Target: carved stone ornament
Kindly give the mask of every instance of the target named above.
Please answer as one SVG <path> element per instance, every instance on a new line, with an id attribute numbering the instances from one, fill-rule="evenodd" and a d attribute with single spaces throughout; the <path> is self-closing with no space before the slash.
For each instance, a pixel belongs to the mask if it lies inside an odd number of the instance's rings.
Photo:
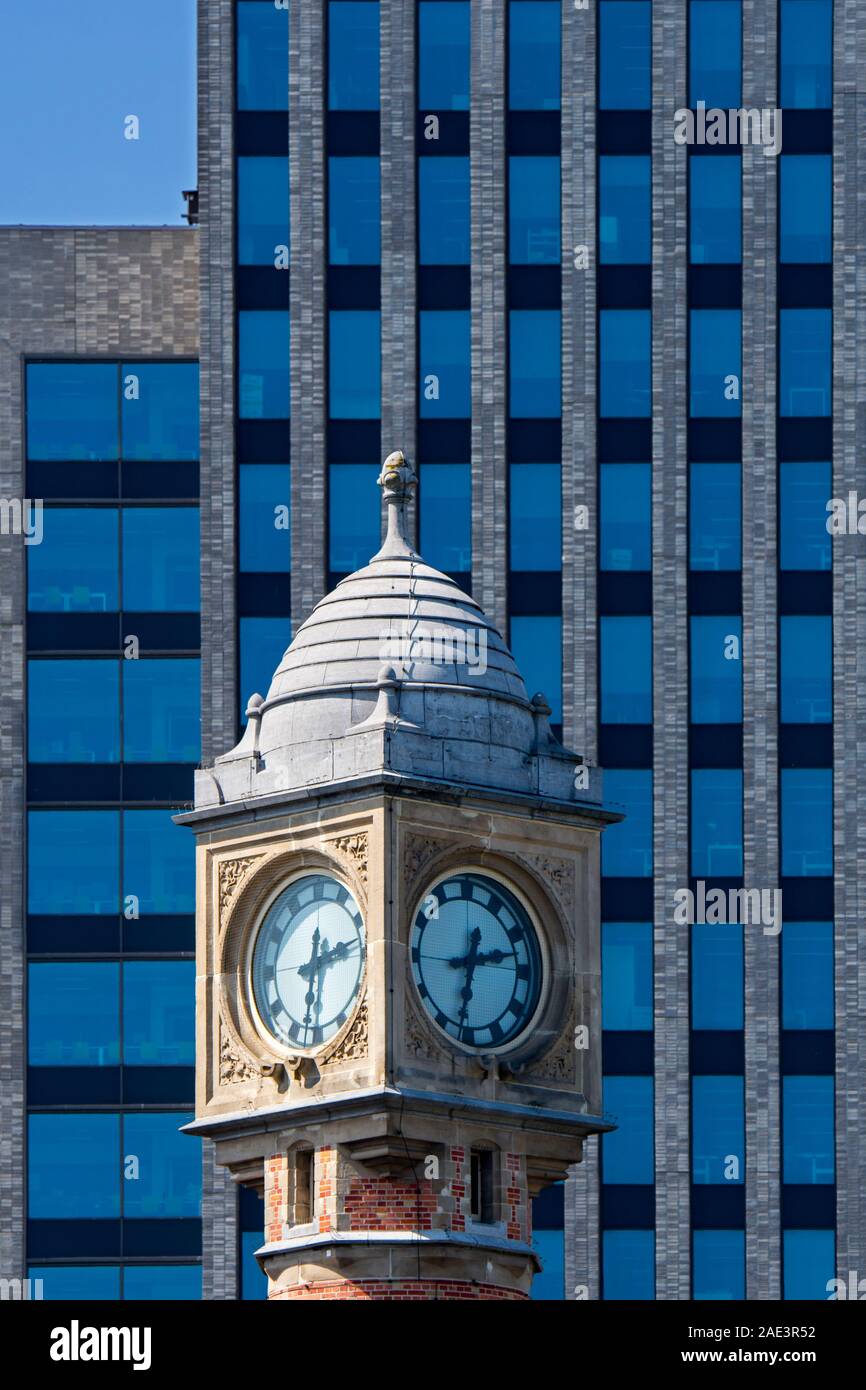
<path id="1" fill-rule="evenodd" d="M 527 1064 L 526 1078 L 541 1079 L 572 1083 L 576 1080 L 576 1055 L 575 1038 L 576 1017 L 573 1010 L 564 1031 L 551 1050 L 537 1061 Z"/>
<path id="2" fill-rule="evenodd" d="M 242 1051 L 221 1019 L 220 1023 L 219 1078 L 220 1085 L 234 1085 L 257 1079 L 259 1070 L 253 1060 Z"/>
<path id="3" fill-rule="evenodd" d="M 444 1055 L 430 1037 L 407 998 L 405 1002 L 405 1034 L 404 1041 L 407 1054 L 412 1057 L 425 1060 L 436 1061 L 442 1060 Z"/>
<path id="4" fill-rule="evenodd" d="M 574 887 L 574 865 L 572 861 L 549 856 L 527 856 L 527 860 L 538 875 L 550 885 L 563 903 L 568 904 L 573 899 Z"/>
<path id="5" fill-rule="evenodd" d="M 322 1066 L 363 1058 L 368 1055 L 369 1028 L 368 1006 L 366 996 L 360 1006 L 352 1024 L 333 1051 L 322 1058 Z"/>
<path id="6" fill-rule="evenodd" d="M 368 837 L 366 832 L 359 832 L 337 838 L 328 842 L 331 847 L 351 863 L 361 881 L 366 889 L 368 877 Z"/>
<path id="7" fill-rule="evenodd" d="M 404 878 L 407 883 L 411 883 L 425 864 L 444 848 L 443 842 L 430 837 L 408 834 L 405 841 L 404 856 Z"/>
<path id="8" fill-rule="evenodd" d="M 224 919 L 227 910 L 250 866 L 254 864 L 260 856 L 234 859 L 220 862 L 219 867 L 219 896 L 220 918 Z"/>

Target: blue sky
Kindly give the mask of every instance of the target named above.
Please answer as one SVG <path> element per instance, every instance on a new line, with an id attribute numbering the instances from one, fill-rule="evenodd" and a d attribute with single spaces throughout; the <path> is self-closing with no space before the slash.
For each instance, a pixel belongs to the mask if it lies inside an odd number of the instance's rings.
<path id="1" fill-rule="evenodd" d="M 196 187 L 196 129 L 195 0 L 0 0 L 0 224 L 179 224 L 183 213 L 182 189 Z M 124 122 L 130 114 L 139 118 L 139 140 L 125 139 Z"/>

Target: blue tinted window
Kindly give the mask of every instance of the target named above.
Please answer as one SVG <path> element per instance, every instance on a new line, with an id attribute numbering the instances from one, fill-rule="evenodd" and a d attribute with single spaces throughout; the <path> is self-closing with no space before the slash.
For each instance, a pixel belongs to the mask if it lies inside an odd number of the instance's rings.
<path id="1" fill-rule="evenodd" d="M 786 921 L 781 934 L 782 956 L 782 1026 L 786 1029 L 831 1029 L 834 1025 L 834 975 L 833 922 Z"/>
<path id="2" fill-rule="evenodd" d="M 652 723 L 652 619 L 648 617 L 601 617 L 600 622 L 601 720 L 607 723 Z"/>
<path id="3" fill-rule="evenodd" d="M 378 157 L 330 157 L 329 162 L 329 185 L 330 263 L 336 265 L 378 265 L 380 260 L 380 182 Z"/>
<path id="4" fill-rule="evenodd" d="M 691 261 L 698 264 L 738 263 L 742 256 L 741 229 L 742 194 L 740 156 L 712 157 L 692 156 L 689 160 Z"/>
<path id="5" fill-rule="evenodd" d="M 834 1080 L 832 1076 L 795 1076 L 782 1077 L 782 1109 L 783 1182 L 792 1184 L 831 1185 L 835 1179 L 834 1136 Z"/>
<path id="6" fill-rule="evenodd" d="M 736 1230 L 695 1230 L 693 1238 L 693 1300 L 731 1300 L 740 1301 L 745 1299 L 745 1232 Z"/>
<path id="7" fill-rule="evenodd" d="M 781 70 L 781 103 L 784 108 L 829 108 L 832 103 L 832 0 L 781 0 L 780 66 Z"/>
<path id="8" fill-rule="evenodd" d="M 161 810 L 124 810 L 123 815 L 123 865 L 122 884 L 124 903 L 132 895 L 139 914 L 144 917 L 153 914 L 192 914 L 195 909 L 194 849 L 190 833 L 173 823 L 172 812 Z"/>
<path id="9" fill-rule="evenodd" d="M 30 660 L 28 664 L 28 754 L 30 762 L 47 763 L 109 763 L 118 761 L 120 748 L 119 671 L 117 661 L 109 659 Z"/>
<path id="10" fill-rule="evenodd" d="M 264 572 L 289 573 L 291 562 L 290 495 L 291 486 L 289 465 L 265 465 L 241 465 L 239 472 L 239 541 L 240 569 L 245 572 Z"/>
<path id="11" fill-rule="evenodd" d="M 826 526 L 828 517 L 827 504 L 832 495 L 831 463 L 785 462 L 779 466 L 780 510 L 780 565 L 783 570 L 828 570 L 831 565 L 831 541 Z"/>
<path id="12" fill-rule="evenodd" d="M 119 1117 L 113 1114 L 32 1114 L 29 1118 L 28 1143 L 28 1211 L 31 1219 L 117 1218 L 120 1214 L 120 1183 L 121 1163 Z"/>
<path id="13" fill-rule="evenodd" d="M 243 110 L 287 110 L 289 67 L 288 44 L 288 10 L 254 0 L 239 0 L 237 7 L 237 73 L 238 107 Z"/>
<path id="14" fill-rule="evenodd" d="M 653 1029 L 653 992 L 652 923 L 606 922 L 602 924 L 602 1017 L 604 1029 L 632 1031 Z"/>
<path id="15" fill-rule="evenodd" d="M 691 871 L 693 876 L 712 878 L 740 876 L 743 872 L 742 771 L 737 769 L 694 769 L 691 774 L 691 815 L 692 827 L 691 850 Z"/>
<path id="16" fill-rule="evenodd" d="M 262 1237 L 261 1232 L 242 1232 L 241 1266 L 241 1299 L 249 1301 L 267 1299 L 268 1281 L 255 1258 L 255 1251 L 261 1247 Z"/>
<path id="17" fill-rule="evenodd" d="M 244 723 L 247 703 L 255 692 L 266 696 L 273 676 L 292 638 L 291 626 L 288 617 L 247 617 L 240 620 L 240 719 Z"/>
<path id="18" fill-rule="evenodd" d="M 831 876 L 833 869 L 832 772 L 829 768 L 807 769 L 785 769 L 781 771 L 782 870 L 783 876 Z"/>
<path id="19" fill-rule="evenodd" d="M 126 508 L 123 513 L 123 607 L 126 612 L 141 611 L 154 612 L 199 611 L 199 508 L 179 508 Z"/>
<path id="20" fill-rule="evenodd" d="M 27 455 L 33 460 L 113 460 L 119 458 L 119 404 L 117 367 L 110 364 L 51 363 L 47 364 L 29 364 L 27 368 Z"/>
<path id="21" fill-rule="evenodd" d="M 692 927 L 691 985 L 692 993 L 692 1028 L 697 1029 L 714 1029 L 737 1030 L 744 1026 L 743 993 L 743 927 L 737 924 L 716 925 L 699 922 Z"/>
<path id="22" fill-rule="evenodd" d="M 195 963 L 191 961 L 136 961 L 123 964 L 124 1031 L 123 1042 L 123 1063 L 128 1066 L 194 1066 Z"/>
<path id="23" fill-rule="evenodd" d="M 512 0 L 509 9 L 509 105 L 511 109 L 560 109 L 560 45 L 561 5 L 543 0 Z"/>
<path id="24" fill-rule="evenodd" d="M 239 418 L 288 418 L 290 413 L 290 383 L 289 376 L 290 322 L 288 310 L 243 310 L 238 313 L 238 366 Z"/>
<path id="25" fill-rule="evenodd" d="M 741 5 L 730 0 L 690 0 L 690 104 L 693 108 L 700 99 L 711 107 L 740 107 L 742 81 L 741 30 L 742 24 Z"/>
<path id="26" fill-rule="evenodd" d="M 619 309 L 600 311 L 600 412 L 603 417 L 648 417 L 651 413 L 650 361 L 651 357 L 651 312 L 642 309 L 624 310 Z"/>
<path id="27" fill-rule="evenodd" d="M 420 472 L 420 549 L 429 564 L 448 573 L 470 572 L 471 568 L 471 468 L 469 464 L 421 464 Z"/>
<path id="28" fill-rule="evenodd" d="M 428 110 L 468 110 L 470 87 L 470 5 L 467 0 L 447 0 L 446 4 L 433 0 L 421 0 L 419 7 L 418 65 L 419 107 Z"/>
<path id="29" fill-rule="evenodd" d="M 200 1265 L 177 1265 L 173 1266 L 128 1266 L 124 1272 L 124 1300 L 162 1300 L 181 1301 L 201 1300 L 202 1295 L 202 1271 Z"/>
<path id="30" fill-rule="evenodd" d="M 333 0 L 329 5 L 328 53 L 329 59 L 329 105 L 332 110 L 377 110 L 379 106 L 379 4 L 356 0 L 353 4 L 342 0 Z"/>
<path id="31" fill-rule="evenodd" d="M 419 260 L 422 265 L 455 264 L 468 265 L 470 260 L 470 166 L 468 157 L 461 156 L 421 157 L 418 162 L 419 232 Z"/>
<path id="32" fill-rule="evenodd" d="M 286 158 L 256 156 L 237 158 L 237 218 L 238 260 L 241 265 L 274 265 L 278 257 L 277 247 L 290 247 L 289 216 L 289 172 Z"/>
<path id="33" fill-rule="evenodd" d="M 510 646 L 516 662 L 525 679 L 530 695 L 540 692 L 545 695 L 551 710 L 550 721 L 557 724 L 562 722 L 562 626 L 560 617 L 546 616 L 512 617 Z"/>
<path id="34" fill-rule="evenodd" d="M 831 258 L 832 228 L 832 157 L 828 155 L 782 155 L 781 165 L 780 258 L 782 262 L 828 262 Z"/>
<path id="35" fill-rule="evenodd" d="M 512 464 L 510 470 L 510 566 L 515 571 L 557 571 L 561 569 L 562 533 L 561 490 L 561 472 L 559 464 Z"/>
<path id="36" fill-rule="evenodd" d="M 653 1080 L 647 1076 L 605 1076 L 604 1081 L 604 1112 L 617 1122 L 618 1128 L 602 1137 L 602 1176 L 604 1184 L 635 1184 L 652 1183 L 654 1178 L 653 1111 Z"/>
<path id="37" fill-rule="evenodd" d="M 30 1266 L 28 1272 L 29 1278 L 42 1281 L 42 1298 L 47 1301 L 114 1301 L 119 1299 L 120 1285 L 120 1271 L 118 1266 Z"/>
<path id="38" fill-rule="evenodd" d="M 785 416 L 829 416 L 831 412 L 831 389 L 832 333 L 831 311 L 822 309 L 786 309 L 780 311 L 780 415 Z"/>
<path id="39" fill-rule="evenodd" d="M 651 464 L 602 464 L 599 469 L 600 491 L 600 520 L 599 565 L 602 570 L 647 571 L 651 569 Z"/>
<path id="40" fill-rule="evenodd" d="M 836 1276 L 835 1263 L 835 1233 L 831 1230 L 793 1230 L 783 1232 L 784 1300 L 827 1300 L 832 1287 L 831 1282 Z"/>
<path id="41" fill-rule="evenodd" d="M 691 310 L 691 353 L 690 412 L 693 417 L 739 416 L 741 412 L 740 389 L 741 367 L 741 311 L 726 309 Z"/>
<path id="42" fill-rule="evenodd" d="M 199 455 L 199 368 L 197 363 L 123 364 L 122 371 L 122 437 L 124 458 L 132 460 L 162 461 L 195 460 Z"/>
<path id="43" fill-rule="evenodd" d="M 599 160 L 599 181 L 600 217 L 599 228 L 600 260 L 602 264 L 648 264 L 651 258 L 651 162 L 649 156 L 620 156 L 601 156 Z"/>
<path id="44" fill-rule="evenodd" d="M 138 1178 L 124 1181 L 124 1216 L 132 1218 L 158 1218 L 199 1217 L 201 1202 L 201 1155 L 191 1138 L 179 1132 L 180 1126 L 190 1122 L 193 1116 L 180 1113 L 142 1113 L 125 1115 L 123 1124 L 124 1152 L 138 1157 Z"/>
<path id="45" fill-rule="evenodd" d="M 126 761 L 155 763 L 198 762 L 200 755 L 200 663 L 198 659 L 172 659 L 162 660 L 131 660 L 123 662 L 124 738 L 124 757 Z"/>
<path id="46" fill-rule="evenodd" d="M 690 538 L 689 562 L 692 570 L 732 571 L 741 568 L 741 466 L 737 463 L 699 464 L 690 466 L 690 504 L 689 508 Z"/>
<path id="47" fill-rule="evenodd" d="M 605 1301 L 652 1301 L 655 1296 L 655 1233 L 651 1230 L 605 1230 L 602 1237 L 603 1281 L 602 1295 Z"/>
<path id="48" fill-rule="evenodd" d="M 625 813 L 625 820 L 608 826 L 602 838 L 602 873 L 611 876 L 636 877 L 650 877 L 653 869 L 652 816 L 652 770 L 633 770 L 605 769 L 605 801 Z"/>
<path id="49" fill-rule="evenodd" d="M 42 513 L 43 536 L 40 544 L 27 547 L 28 579 L 28 607 L 30 611 L 76 612 L 103 612 L 116 610 L 118 606 L 118 514 L 115 508 L 66 508 L 48 507 Z"/>
<path id="50" fill-rule="evenodd" d="M 744 1116 L 744 1085 L 742 1076 L 713 1076 L 694 1076 L 692 1080 L 692 1181 L 696 1184 L 743 1184 L 745 1161 Z"/>
<path id="51" fill-rule="evenodd" d="M 379 490 L 373 483 L 379 472 L 373 466 L 353 464 L 337 464 L 331 466 L 329 472 L 329 567 L 332 572 L 344 574 L 353 572 L 365 566 L 381 546 L 381 501 Z"/>
<path id="52" fill-rule="evenodd" d="M 651 104 L 651 5 L 648 0 L 600 0 L 599 76 L 599 104 L 602 109 L 647 109 Z"/>
<path id="53" fill-rule="evenodd" d="M 349 310 L 330 312 L 330 418 L 374 419 L 380 416 L 380 315 L 378 311 L 362 310 Z M 350 4 L 342 4 L 340 8 L 355 8 Z"/>
<path id="54" fill-rule="evenodd" d="M 536 155 L 532 156 L 514 156 L 509 159 L 509 257 L 512 264 L 560 264 L 560 161 L 558 157 Z"/>
<path id="55" fill-rule="evenodd" d="M 565 1296 L 565 1239 L 563 1230 L 536 1229 L 533 1230 L 532 1245 L 543 1261 L 543 1269 L 534 1277 L 531 1288 L 531 1298 L 536 1301 L 562 1301 Z"/>
<path id="56" fill-rule="evenodd" d="M 832 619 L 828 616 L 793 617 L 784 615 L 780 620 L 781 653 L 780 658 L 781 717 L 784 722 L 803 723 L 830 723 L 832 716 Z"/>
<path id="57" fill-rule="evenodd" d="M 28 1060 L 31 1066 L 109 1066 L 119 1064 L 119 965 L 109 963 L 82 963 L 30 964 L 28 974 L 28 1019 L 29 1037 Z"/>
<path id="58" fill-rule="evenodd" d="M 471 413 L 471 359 L 470 314 L 468 310 L 421 310 L 419 323 L 421 418 L 468 418 Z"/>
<path id="59" fill-rule="evenodd" d="M 511 417 L 558 417 L 561 412 L 561 313 L 555 310 L 511 310 L 510 315 L 510 411 Z"/>
<path id="60" fill-rule="evenodd" d="M 691 718 L 694 723 L 736 723 L 742 720 L 741 618 L 737 616 L 725 617 L 693 617 L 690 621 L 691 647 L 690 657 L 691 673 Z"/>
<path id="61" fill-rule="evenodd" d="M 71 915 L 117 914 L 120 905 L 119 890 L 120 818 L 115 811 L 35 811 L 28 814 L 28 911 L 32 914 Z"/>

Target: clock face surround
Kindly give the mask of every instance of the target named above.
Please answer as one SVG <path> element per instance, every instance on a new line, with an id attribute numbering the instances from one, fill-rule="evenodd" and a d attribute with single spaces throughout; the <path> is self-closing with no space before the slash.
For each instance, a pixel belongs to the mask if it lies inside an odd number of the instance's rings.
<path id="1" fill-rule="evenodd" d="M 441 1030 L 461 1046 L 492 1052 L 507 1046 L 527 1030 L 537 1011 L 543 985 L 543 958 L 540 940 L 529 914 L 515 895 L 502 882 L 475 871 L 464 871 L 447 877 L 432 886 L 421 900 L 413 920 L 410 945 L 413 978 L 426 1011 Z"/>
<path id="2" fill-rule="evenodd" d="M 325 872 L 310 872 L 290 882 L 278 895 L 264 915 L 253 944 L 251 978 L 254 1006 L 267 1032 L 291 1051 L 315 1049 L 333 1037 L 347 1020 L 358 998 L 365 957 L 365 938 L 361 912 L 351 892 L 336 878 Z"/>

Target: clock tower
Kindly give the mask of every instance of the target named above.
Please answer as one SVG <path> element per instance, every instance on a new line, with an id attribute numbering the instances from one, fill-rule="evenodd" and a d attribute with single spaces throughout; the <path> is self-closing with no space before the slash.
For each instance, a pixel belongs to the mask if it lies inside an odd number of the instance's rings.
<path id="1" fill-rule="evenodd" d="M 448 577 L 425 564 L 408 539 L 406 512 L 415 474 L 399 452 L 386 459 L 379 481 L 388 511 L 387 539 L 371 562 L 322 599 L 291 642 L 266 693 L 249 698 L 246 730 L 238 745 L 196 776 L 195 807 L 179 818 L 197 839 L 197 1118 L 186 1129 L 215 1143 L 217 1161 L 265 1197 L 265 1227 L 258 1255 L 273 1299 L 526 1300 L 539 1260 L 532 1247 L 531 1198 L 581 1159 L 584 1137 L 610 1128 L 600 1114 L 599 840 L 604 825 L 620 817 L 601 805 L 599 776 L 553 737 L 544 696 L 529 697 L 513 657 L 478 605 Z"/>

